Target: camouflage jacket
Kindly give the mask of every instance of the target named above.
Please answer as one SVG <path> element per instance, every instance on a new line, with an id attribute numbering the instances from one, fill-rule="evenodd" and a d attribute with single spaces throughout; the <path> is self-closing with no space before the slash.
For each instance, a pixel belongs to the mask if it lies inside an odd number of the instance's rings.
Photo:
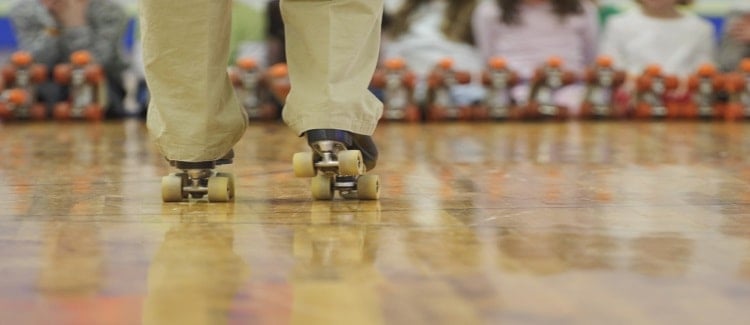
<path id="1" fill-rule="evenodd" d="M 68 29 L 60 28 L 55 20 L 41 3 L 37 0 L 21 0 L 11 8 L 9 15 L 18 40 L 20 49 L 31 52 L 36 62 L 43 63 L 50 67 L 60 63 L 67 62 L 71 53 L 78 50 L 89 50 L 97 62 L 103 66 L 108 76 L 118 76 L 127 68 L 122 41 L 128 21 L 127 13 L 120 5 L 109 0 L 90 0 L 86 17 L 89 24 L 85 26 Z"/>
<path id="2" fill-rule="evenodd" d="M 738 41 L 731 38 L 724 32 L 720 41 L 717 58 L 718 63 L 722 71 L 728 72 L 737 70 L 740 63 L 743 58 L 750 58 L 750 44 Z M 740 13 L 731 13 L 726 17 L 726 21 L 730 22 L 734 19 L 739 19 Z"/>

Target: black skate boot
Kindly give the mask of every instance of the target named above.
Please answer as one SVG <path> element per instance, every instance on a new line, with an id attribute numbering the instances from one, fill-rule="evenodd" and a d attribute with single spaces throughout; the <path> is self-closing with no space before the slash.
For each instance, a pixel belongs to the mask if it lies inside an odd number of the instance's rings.
<path id="1" fill-rule="evenodd" d="M 312 198 L 323 200 L 331 200 L 336 190 L 343 197 L 349 199 L 379 199 L 379 179 L 377 175 L 363 175 L 368 171 L 375 167 L 378 156 L 378 151 L 371 137 L 340 130 L 330 129 L 316 129 L 305 132 L 308 143 L 314 152 L 302 152 L 295 154 L 293 160 L 295 175 L 299 177 L 312 177 Z"/>
<path id="2" fill-rule="evenodd" d="M 181 170 L 183 172 L 173 173 L 162 178 L 162 197 L 164 202 L 180 202 L 192 198 L 199 199 L 207 195 L 210 202 L 226 202 L 234 199 L 234 176 L 230 173 L 217 172 L 214 170 L 218 165 L 232 164 L 234 156 L 234 151 L 230 150 L 225 156 L 213 161 L 190 162 L 182 161 L 169 161 L 171 166 Z"/>

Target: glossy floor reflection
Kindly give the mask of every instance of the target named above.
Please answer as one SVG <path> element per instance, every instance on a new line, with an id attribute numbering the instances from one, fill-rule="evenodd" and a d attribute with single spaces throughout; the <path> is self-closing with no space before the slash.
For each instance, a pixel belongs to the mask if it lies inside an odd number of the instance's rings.
<path id="1" fill-rule="evenodd" d="M 307 147 L 282 124 L 253 124 L 237 147 L 235 164 L 227 169 L 237 175 L 237 201 L 227 204 L 197 202 L 162 204 L 160 197 L 160 177 L 172 171 L 150 144 L 142 121 L 127 121 L 91 125 L 83 123 L 0 124 L 0 324 L 620 324 L 747 324 L 750 319 L 750 150 L 750 123 L 514 123 L 409 125 L 382 124 L 376 134 L 383 158 L 374 172 L 382 177 L 382 200 L 314 202 L 310 199 L 309 180 L 293 178 L 291 155 Z"/>

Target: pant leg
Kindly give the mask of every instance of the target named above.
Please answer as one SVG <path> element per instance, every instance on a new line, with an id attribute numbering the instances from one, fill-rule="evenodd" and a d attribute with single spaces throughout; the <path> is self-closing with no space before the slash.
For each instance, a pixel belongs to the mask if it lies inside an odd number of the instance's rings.
<path id="1" fill-rule="evenodd" d="M 245 111 L 241 107 L 236 97 L 227 73 L 231 16 L 231 0 L 183 0 L 177 1 L 141 0 L 139 4 L 145 74 L 151 97 L 148 110 L 147 125 L 150 133 L 161 152 L 170 160 L 189 161 L 203 161 L 214 160 L 226 154 L 243 135 L 248 122 Z"/>
<path id="2" fill-rule="evenodd" d="M 376 67 L 379 53 L 383 7 L 383 0 L 281 0 L 281 7 L 285 25 L 287 57 L 292 88 L 283 111 L 283 117 L 288 126 L 299 135 L 308 129 L 325 128 L 340 129 L 371 136 L 382 113 L 382 103 L 367 89 Z"/>

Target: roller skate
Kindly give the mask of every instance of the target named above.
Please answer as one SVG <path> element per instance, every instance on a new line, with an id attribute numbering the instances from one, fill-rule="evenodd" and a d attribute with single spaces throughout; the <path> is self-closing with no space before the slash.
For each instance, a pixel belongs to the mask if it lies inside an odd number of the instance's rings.
<path id="1" fill-rule="evenodd" d="M 497 120 L 514 119 L 519 118 L 519 112 L 511 93 L 512 88 L 518 84 L 520 79 L 517 73 L 509 68 L 504 58 L 496 57 L 488 61 L 487 68 L 482 74 L 482 82 L 486 90 L 486 94 L 482 106 L 475 111 L 474 116 L 475 119 L 493 119 Z"/>
<path id="2" fill-rule="evenodd" d="M 625 114 L 625 107 L 617 102 L 617 92 L 624 83 L 626 78 L 626 73 L 621 70 L 615 69 L 611 58 L 607 56 L 601 56 L 597 58 L 595 65 L 586 69 L 585 76 L 586 89 L 580 109 L 581 115 L 584 118 L 596 119 L 605 118 L 622 118 Z"/>
<path id="3" fill-rule="evenodd" d="M 383 94 L 383 99 L 384 107 L 382 116 L 382 120 L 389 121 L 395 121 L 416 122 L 421 119 L 421 114 L 419 108 L 413 99 L 413 95 L 416 83 L 416 75 L 408 69 L 404 60 L 400 58 L 393 58 L 386 61 L 383 69 L 380 69 L 374 74 L 371 85 L 375 89 L 380 90 Z"/>
<path id="4" fill-rule="evenodd" d="M 106 99 L 105 78 L 103 67 L 99 64 L 95 63 L 91 54 L 87 51 L 81 50 L 71 54 L 69 63 L 60 64 L 55 67 L 53 73 L 56 82 L 60 84 L 68 87 L 68 99 L 60 102 L 55 105 L 53 112 L 53 116 L 57 119 L 61 120 L 76 119 L 84 119 L 92 121 L 99 121 L 103 119 L 105 115 L 105 103 Z"/>
<path id="5" fill-rule="evenodd" d="M 268 68 L 265 74 L 266 85 L 272 96 L 277 103 L 284 104 L 291 89 L 291 85 L 289 77 L 288 68 L 287 64 L 283 63 L 277 63 Z"/>
<path id="6" fill-rule="evenodd" d="M 0 85 L 4 85 L 4 88 L 0 87 L 0 120 L 25 119 L 41 120 L 46 118 L 47 111 L 44 105 L 36 100 L 38 85 L 47 80 L 47 69 L 43 64 L 34 63 L 33 56 L 28 52 L 20 51 L 12 54 L 10 60 L 9 64 L 4 65 L 0 70 Z"/>
<path id="7" fill-rule="evenodd" d="M 227 70 L 241 104 L 246 111 L 250 121 L 259 120 L 272 120 L 278 118 L 278 111 L 275 105 L 271 102 L 266 78 L 260 67 L 255 59 L 248 57 L 244 57 L 238 59 L 234 65 Z"/>
<path id="8" fill-rule="evenodd" d="M 234 199 L 234 177 L 232 173 L 218 172 L 214 170 L 217 166 L 231 164 L 235 153 L 231 151 L 223 157 L 214 161 L 193 162 L 177 161 L 169 161 L 171 166 L 181 170 L 181 172 L 171 174 L 162 178 L 161 186 L 162 188 L 162 198 L 164 202 L 180 202 L 191 198 L 196 199 L 200 199 L 207 195 L 208 202 L 227 202 Z"/>
<path id="9" fill-rule="evenodd" d="M 569 114 L 569 108 L 555 102 L 555 94 L 564 87 L 574 83 L 576 78 L 573 72 L 563 69 L 563 60 L 557 57 L 550 57 L 544 65 L 536 69 L 531 81 L 531 88 L 527 104 L 523 111 L 523 118 L 527 119 L 536 120 L 550 119 L 561 120 L 566 119 Z"/>
<path id="10" fill-rule="evenodd" d="M 375 200 L 379 198 L 379 177 L 375 175 L 365 175 L 365 172 L 374 168 L 378 155 L 377 149 L 370 136 L 355 134 L 346 131 L 330 129 L 316 129 L 305 132 L 308 143 L 313 150 L 312 152 L 298 152 L 293 157 L 293 168 L 296 177 L 312 177 L 311 188 L 313 198 L 317 200 L 332 200 L 336 191 L 345 199 Z"/>
<path id="11" fill-rule="evenodd" d="M 426 113 L 427 119 L 433 121 L 456 120 L 470 120 L 472 117 L 472 107 L 458 104 L 451 92 L 456 86 L 469 84 L 471 81 L 471 74 L 466 71 L 455 70 L 453 58 L 444 58 L 435 66 L 428 76 L 427 112 Z"/>
<path id="12" fill-rule="evenodd" d="M 724 79 L 718 72 L 716 68 L 713 64 L 705 64 L 700 66 L 696 72 L 688 77 L 688 90 L 691 95 L 690 99 L 681 112 L 681 117 L 689 118 L 710 119 L 718 118 L 723 116 L 724 105 L 719 101 L 719 92 L 723 90 L 724 86 Z"/>
<path id="13" fill-rule="evenodd" d="M 20 118 L 31 118 L 37 120 L 45 119 L 46 111 L 43 105 L 31 103 L 32 99 L 28 92 L 22 88 L 14 88 L 0 91 L 0 120 L 8 120 Z"/>
<path id="14" fill-rule="evenodd" d="M 724 113 L 724 118 L 727 120 L 745 119 L 750 118 L 750 58 L 746 58 L 741 61 L 738 71 L 733 72 L 728 74 L 726 78 L 725 89 L 728 98 L 726 107 Z"/>
<path id="15" fill-rule="evenodd" d="M 638 77 L 636 81 L 636 105 L 634 114 L 636 118 L 644 119 L 663 118 L 673 118 L 678 116 L 679 110 L 678 104 L 674 100 L 672 93 L 679 85 L 679 81 L 677 77 L 663 73 L 660 66 L 656 65 L 650 65 L 645 69 L 643 74 Z"/>

